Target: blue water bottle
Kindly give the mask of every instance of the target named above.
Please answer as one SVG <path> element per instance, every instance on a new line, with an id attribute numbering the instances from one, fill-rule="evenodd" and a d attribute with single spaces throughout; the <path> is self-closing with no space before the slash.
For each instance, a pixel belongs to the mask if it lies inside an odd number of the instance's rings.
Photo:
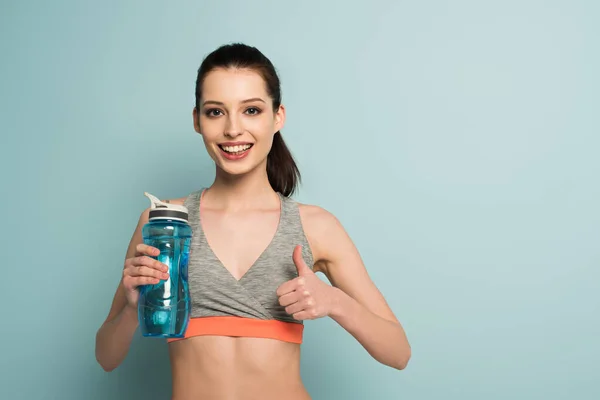
<path id="1" fill-rule="evenodd" d="M 188 222 L 188 211 L 186 207 L 162 202 L 150 193 L 144 193 L 151 201 L 148 223 L 143 226 L 142 233 L 144 244 L 160 249 L 160 254 L 154 258 L 168 266 L 169 278 L 153 285 L 145 285 L 140 287 L 140 294 L 138 302 L 138 316 L 141 333 L 144 337 L 179 338 L 183 337 L 188 324 L 190 311 L 190 298 L 188 284 L 188 263 L 192 234 L 192 230 Z"/>

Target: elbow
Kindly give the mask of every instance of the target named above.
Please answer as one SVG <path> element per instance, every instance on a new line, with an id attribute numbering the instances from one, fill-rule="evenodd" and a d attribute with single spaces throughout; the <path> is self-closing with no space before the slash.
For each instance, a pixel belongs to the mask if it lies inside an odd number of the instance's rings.
<path id="1" fill-rule="evenodd" d="M 102 368 L 105 372 L 109 372 L 113 371 L 116 367 L 117 366 L 111 366 L 104 364 L 100 364 Z"/>
<path id="2" fill-rule="evenodd" d="M 118 364 L 106 362 L 108 361 L 101 358 L 97 352 L 96 354 L 96 359 L 98 363 L 105 372 L 110 372 L 117 368 Z"/>
<path id="3" fill-rule="evenodd" d="M 102 368 L 106 372 L 110 372 L 117 368 L 118 363 L 111 362 L 107 359 L 106 355 L 106 351 L 104 351 L 100 342 L 99 333 L 96 338 L 95 357 L 97 362 Z"/>
<path id="4" fill-rule="evenodd" d="M 392 367 L 398 370 L 404 370 L 408 365 L 409 361 L 411 357 L 411 350 L 410 346 L 407 346 L 407 348 L 401 352 L 401 353 Z"/>
<path id="5" fill-rule="evenodd" d="M 116 369 L 117 365 L 113 365 L 105 363 L 98 361 L 100 365 L 105 372 L 110 372 Z"/>
<path id="6" fill-rule="evenodd" d="M 96 360 L 101 367 L 105 372 L 110 372 L 114 370 L 118 365 L 111 363 L 108 362 L 101 357 L 98 351 L 96 351 Z"/>
<path id="7" fill-rule="evenodd" d="M 410 357 L 408 357 L 406 358 L 401 360 L 394 365 L 394 368 L 401 371 L 402 370 L 404 370 L 408 365 L 408 364 Z"/>
<path id="8" fill-rule="evenodd" d="M 407 347 L 394 352 L 393 357 L 391 352 L 384 355 L 376 356 L 373 354 L 371 354 L 374 358 L 382 364 L 397 370 L 403 370 L 406 368 L 411 357 L 411 350 L 409 345 Z"/>

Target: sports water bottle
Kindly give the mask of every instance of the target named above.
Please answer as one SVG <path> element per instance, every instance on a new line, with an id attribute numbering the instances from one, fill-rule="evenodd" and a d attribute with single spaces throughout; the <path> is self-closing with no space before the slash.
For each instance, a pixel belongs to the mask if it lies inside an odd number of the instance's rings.
<path id="1" fill-rule="evenodd" d="M 160 254 L 154 258 L 168 266 L 169 279 L 158 281 L 160 283 L 140 286 L 140 293 L 138 303 L 138 318 L 142 335 L 146 337 L 173 338 L 179 338 L 183 337 L 188 324 L 190 311 L 190 300 L 188 284 L 188 263 L 192 234 L 192 230 L 188 222 L 188 211 L 186 207 L 162 202 L 154 196 L 148 193 L 144 193 L 151 201 L 148 223 L 143 226 L 142 233 L 144 243 L 159 250 Z"/>

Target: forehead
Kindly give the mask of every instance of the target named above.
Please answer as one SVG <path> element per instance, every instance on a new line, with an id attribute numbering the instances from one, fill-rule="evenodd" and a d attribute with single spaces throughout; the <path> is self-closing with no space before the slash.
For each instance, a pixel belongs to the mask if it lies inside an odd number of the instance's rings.
<path id="1" fill-rule="evenodd" d="M 254 97 L 266 98 L 268 96 L 264 80 L 260 74 L 252 70 L 246 69 L 215 69 L 207 74 L 204 80 L 202 90 L 203 100 L 226 101 L 239 101 Z"/>

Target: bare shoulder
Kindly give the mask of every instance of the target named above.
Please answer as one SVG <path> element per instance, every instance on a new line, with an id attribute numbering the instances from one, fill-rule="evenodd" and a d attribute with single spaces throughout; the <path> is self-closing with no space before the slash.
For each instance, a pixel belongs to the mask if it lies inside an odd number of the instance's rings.
<path id="1" fill-rule="evenodd" d="M 340 289 L 378 315 L 388 320 L 397 322 L 397 319 L 381 293 L 370 278 L 359 251 L 336 216 L 327 210 L 313 205 L 299 204 L 299 211 L 304 230 L 313 252 L 315 262 L 314 271 L 322 272 L 334 286 Z"/>
<path id="2" fill-rule="evenodd" d="M 331 229 L 336 227 L 342 227 L 335 215 L 320 206 L 307 204 L 298 203 L 300 216 L 305 229 L 317 234 L 322 231 Z"/>
<path id="3" fill-rule="evenodd" d="M 344 242 L 352 244 L 344 228 L 336 216 L 331 212 L 320 206 L 298 203 L 302 225 L 313 253 L 315 264 L 314 268 L 316 272 L 324 272 L 327 276 L 327 268 L 335 258 L 336 250 L 342 246 Z"/>

